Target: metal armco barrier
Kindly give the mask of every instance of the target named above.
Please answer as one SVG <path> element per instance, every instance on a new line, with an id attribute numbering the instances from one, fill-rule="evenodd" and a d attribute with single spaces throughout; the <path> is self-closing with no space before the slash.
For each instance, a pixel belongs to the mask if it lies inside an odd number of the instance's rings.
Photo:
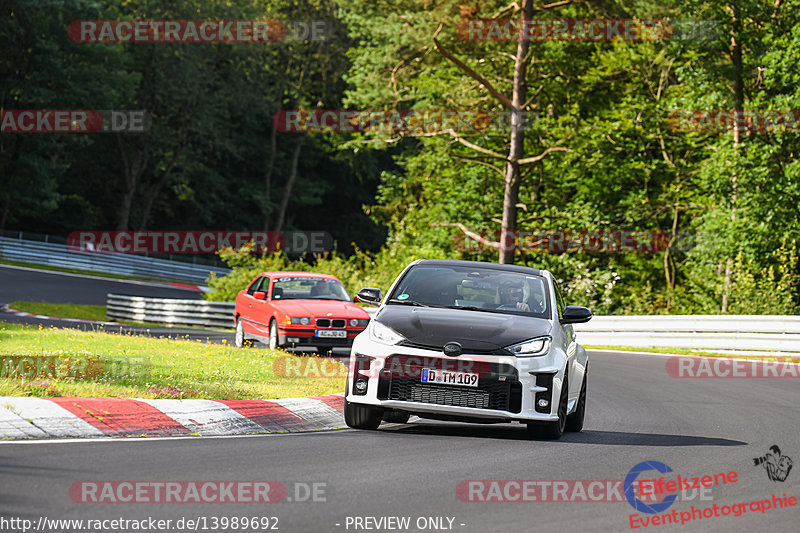
<path id="1" fill-rule="evenodd" d="M 611 345 L 635 347 L 668 347 L 707 350 L 780 352 L 787 353 L 800 353 L 800 316 L 751 315 L 656 315 L 652 316 L 597 316 L 587 323 L 574 325 L 578 342 L 584 345 Z"/>
<path id="2" fill-rule="evenodd" d="M 181 299 L 165 299 L 120 295 L 108 293 L 107 298 L 107 319 L 139 322 L 160 323 L 172 325 L 182 325 L 233 328 L 233 319 L 234 303 Z"/>
<path id="3" fill-rule="evenodd" d="M 114 253 L 94 253 L 86 252 L 78 253 L 70 251 L 65 244 L 60 244 L 0 237 L 0 255 L 3 259 L 68 268 L 130 276 L 192 282 L 203 285 L 212 271 L 218 276 L 226 275 L 231 270 L 226 268 L 159 259 L 130 254 Z"/>
<path id="4" fill-rule="evenodd" d="M 800 354 L 800 316 L 734 315 L 656 315 L 652 316 L 596 316 L 588 323 L 575 325 L 578 342 L 585 345 L 608 345 L 632 347 L 659 347 L 733 351 L 752 351 Z M 213 327 L 233 327 L 234 303 L 190 300 L 149 298 L 107 294 L 107 318 L 143 322 Z M 365 308 L 370 315 L 374 314 L 374 308 Z"/>

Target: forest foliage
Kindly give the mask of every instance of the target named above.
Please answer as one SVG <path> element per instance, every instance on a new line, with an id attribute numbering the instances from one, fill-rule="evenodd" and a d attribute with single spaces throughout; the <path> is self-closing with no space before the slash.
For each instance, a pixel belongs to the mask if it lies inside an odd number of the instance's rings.
<path id="1" fill-rule="evenodd" d="M 551 269 L 563 283 L 570 303 L 588 305 L 598 314 L 655 313 L 795 314 L 800 304 L 797 240 L 800 236 L 800 131 L 678 131 L 669 118 L 681 110 L 786 111 L 800 108 L 800 0 L 602 0 L 597 2 L 454 0 L 250 0 L 157 2 L 153 0 L 9 0 L 0 23 L 0 99 L 3 109 L 147 109 L 154 121 L 148 134 L 0 135 L 0 230 L 25 228 L 57 234 L 84 229 L 290 229 L 330 231 L 338 249 L 316 257 L 258 256 L 246 250 L 222 250 L 219 255 L 236 269 L 230 277 L 209 279 L 209 298 L 231 299 L 258 270 L 318 270 L 338 275 L 351 292 L 370 285 L 385 288 L 407 263 L 422 256 L 498 261 L 498 251 L 490 242 L 466 251 L 460 245 L 470 233 L 494 241 L 504 222 L 509 167 L 516 172 L 515 229 L 522 232 L 647 231 L 663 235 L 673 246 L 656 251 L 602 253 L 517 250 L 514 262 Z M 237 19 L 326 20 L 332 38 L 257 44 L 105 44 L 72 42 L 65 31 L 72 19 Z M 274 130 L 272 119 L 277 112 L 296 109 L 411 110 L 422 113 L 440 110 L 481 111 L 498 117 L 512 113 L 506 100 L 523 91 L 517 112 L 525 112 L 521 165 L 510 159 L 511 127 L 452 132 L 445 130 L 287 133 Z M 458 29 L 467 19 L 521 19 L 528 4 L 533 19 L 655 19 L 669 21 L 678 31 L 669 39 L 592 41 L 532 40 L 520 58 L 518 40 L 466 40 Z M 523 86 L 515 85 L 515 68 L 525 66 Z"/>

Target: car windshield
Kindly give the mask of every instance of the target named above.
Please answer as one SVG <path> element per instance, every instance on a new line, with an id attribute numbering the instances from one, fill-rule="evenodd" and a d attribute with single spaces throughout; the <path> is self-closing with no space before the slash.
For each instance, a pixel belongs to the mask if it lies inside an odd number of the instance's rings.
<path id="1" fill-rule="evenodd" d="M 452 266 L 418 266 L 409 270 L 389 297 L 389 305 L 422 305 L 435 307 L 462 308 L 481 311 L 533 316 L 540 318 L 550 318 L 547 284 L 543 277 L 524 273 L 489 268 Z"/>
<path id="2" fill-rule="evenodd" d="M 338 280 L 323 278 L 301 277 L 282 277 L 275 280 L 273 286 L 273 300 L 304 299 L 351 301 L 350 297 L 344 286 Z"/>

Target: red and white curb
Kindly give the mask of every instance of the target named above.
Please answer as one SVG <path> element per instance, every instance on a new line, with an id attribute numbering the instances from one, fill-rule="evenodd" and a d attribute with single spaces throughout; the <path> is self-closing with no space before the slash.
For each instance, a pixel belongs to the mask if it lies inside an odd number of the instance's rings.
<path id="1" fill-rule="evenodd" d="M 34 318 L 44 320 L 59 321 L 75 323 L 82 323 L 93 324 L 110 325 L 115 326 L 120 324 L 113 322 L 106 322 L 86 320 L 82 319 L 64 318 L 33 314 L 12 309 L 8 305 L 0 306 L 0 312 L 7 314 L 17 315 L 15 316 Z"/>
<path id="2" fill-rule="evenodd" d="M 169 282 L 170 285 L 177 288 L 191 290 L 199 292 L 210 292 L 209 288 L 205 286 L 201 286 L 190 284 L 174 282 Z"/>
<path id="3" fill-rule="evenodd" d="M 343 416 L 344 399 L 342 395 L 328 395 L 319 397 L 275 400 L 134 399 L 70 397 L 39 398 L 31 397 L 0 397 L 0 440 L 68 438 L 202 436 L 241 435 L 300 432 L 341 429 L 345 427 Z"/>

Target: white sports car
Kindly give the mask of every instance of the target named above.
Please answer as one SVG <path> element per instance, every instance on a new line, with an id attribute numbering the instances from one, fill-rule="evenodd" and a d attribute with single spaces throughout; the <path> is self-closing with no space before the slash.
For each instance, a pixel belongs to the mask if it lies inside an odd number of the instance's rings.
<path id="1" fill-rule="evenodd" d="M 572 324 L 590 320 L 593 314 L 585 307 L 565 306 L 556 281 L 550 272 L 521 266 L 453 260 L 418 260 L 406 267 L 383 298 L 380 289 L 364 288 L 356 295 L 359 301 L 380 306 L 366 330 L 353 340 L 345 400 L 345 421 L 351 428 L 376 429 L 382 421 L 404 423 L 413 415 L 430 419 L 488 423 L 520 422 L 526 424 L 530 437 L 557 439 L 566 431 L 581 431 L 585 414 L 588 359 L 585 349 L 576 343 Z"/>

